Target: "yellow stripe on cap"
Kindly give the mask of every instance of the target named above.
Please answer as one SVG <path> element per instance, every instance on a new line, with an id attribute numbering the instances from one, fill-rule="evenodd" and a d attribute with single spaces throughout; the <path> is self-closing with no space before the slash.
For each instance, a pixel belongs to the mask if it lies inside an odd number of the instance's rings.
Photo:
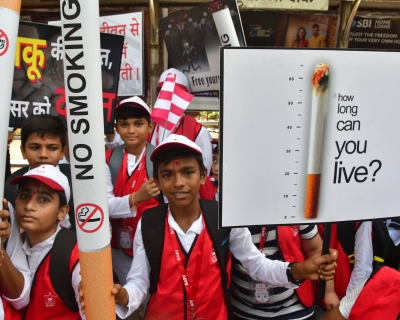
<path id="1" fill-rule="evenodd" d="M 2 7 L 15 11 L 19 14 L 20 13 L 21 5 L 21 0 L 0 0 L 0 8 Z"/>

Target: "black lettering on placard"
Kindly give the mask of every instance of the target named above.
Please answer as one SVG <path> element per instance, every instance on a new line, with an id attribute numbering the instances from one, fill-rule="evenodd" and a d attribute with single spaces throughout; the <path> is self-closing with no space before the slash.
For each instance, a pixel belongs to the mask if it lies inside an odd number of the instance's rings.
<path id="1" fill-rule="evenodd" d="M 72 121 L 71 119 L 71 131 L 75 134 L 79 133 L 81 130 L 82 123 L 83 124 L 85 124 L 85 129 L 81 132 L 84 134 L 88 133 L 90 128 L 90 125 L 88 120 L 86 119 L 78 119 L 77 123 L 74 118 Z M 77 126 L 75 128 L 74 126 L 76 122 L 77 124 Z"/>
<path id="2" fill-rule="evenodd" d="M 71 73 L 67 74 L 66 86 L 68 90 L 69 113 L 68 116 L 71 120 L 69 124 L 71 133 L 76 134 L 87 134 L 90 130 L 90 124 L 87 118 L 89 111 L 87 102 L 88 98 L 84 93 L 87 87 L 88 82 L 86 77 L 84 60 L 82 28 L 81 23 L 72 20 L 79 18 L 81 14 L 80 0 L 64 0 L 61 7 L 62 17 L 67 20 L 71 21 L 71 23 L 63 23 L 63 42 L 65 50 L 64 53 L 65 59 L 64 63 L 67 71 L 74 71 Z M 92 159 L 92 150 L 90 146 L 86 144 L 77 144 L 73 146 L 72 155 L 74 160 L 80 164 L 73 167 L 79 171 L 74 177 L 78 180 L 85 180 L 94 179 L 93 171 L 93 166 L 90 162 Z"/>
<path id="3" fill-rule="evenodd" d="M 76 107 L 71 107 L 70 110 L 70 114 L 71 116 L 75 116 L 88 115 L 88 110 L 82 111 L 81 110 L 87 109 L 88 107 L 86 102 L 81 102 L 78 100 L 82 100 L 86 101 L 88 97 L 84 96 L 71 96 L 73 97 L 69 97 L 68 101 L 72 104 L 79 105 Z"/>
<path id="4" fill-rule="evenodd" d="M 62 6 L 62 11 L 63 17 L 67 20 L 72 20 L 77 18 L 78 17 L 79 17 L 81 10 L 80 5 L 78 0 L 69 0 L 67 1 L 63 1 Z M 65 8 L 68 2 L 68 8 L 69 10 L 73 10 L 71 14 L 67 14 Z"/>

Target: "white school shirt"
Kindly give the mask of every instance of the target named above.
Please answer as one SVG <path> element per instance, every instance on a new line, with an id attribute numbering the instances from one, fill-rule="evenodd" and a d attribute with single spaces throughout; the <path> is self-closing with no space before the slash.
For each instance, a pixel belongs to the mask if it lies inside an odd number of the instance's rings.
<path id="1" fill-rule="evenodd" d="M 355 242 L 354 255 L 355 261 L 354 265 L 348 285 L 346 290 L 346 294 L 348 294 L 354 290 L 360 283 L 369 278 L 372 272 L 373 266 L 373 258 L 372 235 L 372 221 L 365 221 L 360 224 L 357 230 L 355 237 Z"/>
<path id="2" fill-rule="evenodd" d="M 115 196 L 114 191 L 114 186 L 112 182 L 111 172 L 107 163 L 106 165 L 106 180 L 107 188 L 108 204 L 109 214 L 110 218 L 118 219 L 119 218 L 131 218 L 136 216 L 136 206 L 130 207 L 129 204 L 129 200 L 130 194 L 120 197 Z M 128 153 L 127 159 L 128 161 L 127 166 L 128 174 L 131 175 L 137 166 L 140 162 L 144 154 L 147 147 L 145 147 L 136 162 L 136 156 Z M 125 148 L 123 152 L 125 153 Z"/>
<path id="3" fill-rule="evenodd" d="M 22 248 L 26 255 L 26 259 L 28 260 L 29 266 L 32 276 L 34 276 L 40 264 L 50 250 L 53 246 L 56 236 L 61 229 L 61 225 L 58 225 L 56 232 L 50 237 L 44 241 L 35 245 L 35 246 L 31 248 L 27 239 L 24 241 Z M 81 281 L 80 268 L 80 262 L 78 261 L 72 272 L 71 283 L 75 294 L 75 298 L 78 304 L 79 308 L 79 312 L 82 319 L 86 319 L 85 315 L 81 311 L 81 306 L 79 301 L 78 286 Z"/>
<path id="4" fill-rule="evenodd" d="M 349 293 L 347 293 L 345 297 L 342 298 L 339 305 L 339 310 L 342 316 L 346 319 L 348 319 L 352 309 L 357 299 L 365 285 L 368 279 L 362 281 L 354 290 Z"/>
<path id="5" fill-rule="evenodd" d="M 19 227 L 15 219 L 15 216 L 13 208 L 9 202 L 9 207 L 11 228 L 11 232 L 7 243 L 6 252 L 14 266 L 17 270 L 21 272 L 24 278 L 24 286 L 22 291 L 20 297 L 14 299 L 10 299 L 3 295 L 1 298 L 9 302 L 14 308 L 18 310 L 24 307 L 29 303 L 30 299 L 30 291 L 32 278 L 25 255 L 22 249 L 22 239 L 21 239 Z M 4 311 L 2 302 L 0 300 L 0 319 L 4 319 Z"/>
<path id="6" fill-rule="evenodd" d="M 297 288 L 297 286 L 289 282 L 286 273 L 288 262 L 273 261 L 266 258 L 253 244 L 250 232 L 247 228 L 233 228 L 230 233 L 229 242 L 229 248 L 233 255 L 240 261 L 247 271 L 250 276 L 257 281 L 266 283 L 267 282 L 280 287 Z M 124 286 L 129 295 L 129 301 L 127 307 L 116 305 L 116 311 L 118 316 L 124 319 L 138 308 L 146 298 L 150 283 L 149 275 L 150 271 L 150 266 L 146 254 L 143 242 L 140 219 L 136 232 L 133 246 L 134 256 L 131 268 L 127 277 L 127 282 Z M 175 230 L 183 249 L 188 253 L 197 235 L 201 233 L 204 227 L 201 215 L 191 226 L 185 234 L 174 219 L 171 214 L 168 217 L 168 224 Z"/>

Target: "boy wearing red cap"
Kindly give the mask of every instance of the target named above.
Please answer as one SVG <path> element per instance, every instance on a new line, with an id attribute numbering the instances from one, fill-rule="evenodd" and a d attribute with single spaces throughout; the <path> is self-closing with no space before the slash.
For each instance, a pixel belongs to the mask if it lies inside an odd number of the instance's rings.
<path id="1" fill-rule="evenodd" d="M 117 314 L 123 318 L 132 313 L 145 299 L 149 288 L 152 295 L 146 310 L 146 319 L 212 319 L 224 320 L 232 318 L 229 295 L 230 259 L 230 252 L 240 260 L 250 274 L 259 281 L 272 283 L 283 286 L 296 287 L 299 280 L 307 278 L 330 280 L 334 275 L 336 252 L 323 256 L 313 258 L 301 263 L 287 263 L 267 260 L 253 245 L 248 230 L 244 228 L 226 229 L 218 229 L 217 201 L 198 200 L 199 185 L 204 182 L 206 175 L 201 149 L 194 143 L 185 137 L 172 134 L 155 149 L 151 157 L 154 165 L 154 179 L 169 201 L 169 205 L 163 205 L 147 210 L 138 224 L 134 245 L 135 258 L 127 278 L 127 283 L 123 288 L 117 283 L 112 290 L 117 302 Z"/>
<path id="2" fill-rule="evenodd" d="M 158 201 L 154 198 L 159 194 L 159 190 L 153 180 L 149 165 L 149 157 L 154 147 L 146 142 L 147 137 L 154 127 L 150 119 L 150 110 L 146 103 L 138 97 L 134 96 L 120 102 L 116 111 L 116 130 L 125 144 L 106 151 L 106 175 L 109 211 L 112 228 L 112 250 L 113 268 L 121 283 L 125 283 L 127 274 L 131 266 L 133 253 L 132 246 L 137 224 L 146 208 L 158 205 Z"/>
<path id="3" fill-rule="evenodd" d="M 22 246 L 24 252 L 34 279 L 32 285 L 30 302 L 23 312 L 24 319 L 81 319 L 80 309 L 78 291 L 78 286 L 81 280 L 79 259 L 75 233 L 65 228 L 61 228 L 59 222 L 63 220 L 68 213 L 69 207 L 68 203 L 71 193 L 67 177 L 52 165 L 41 165 L 16 178 L 11 181 L 11 185 L 19 185 L 15 205 L 15 214 L 18 224 L 25 232 L 26 238 Z M 51 274 L 58 268 L 52 267 L 53 263 L 57 265 L 60 260 L 66 260 L 65 266 L 68 270 L 69 277 L 61 279 Z M 65 282 L 63 287 L 54 283 L 60 280 Z M 66 295 L 72 295 L 72 299 L 65 299 Z M 70 250 L 63 247 L 68 246 Z"/>

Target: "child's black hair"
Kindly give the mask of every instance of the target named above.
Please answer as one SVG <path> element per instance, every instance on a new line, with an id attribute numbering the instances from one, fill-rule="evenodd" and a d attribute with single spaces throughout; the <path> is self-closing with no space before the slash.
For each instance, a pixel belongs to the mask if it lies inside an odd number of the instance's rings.
<path id="1" fill-rule="evenodd" d="M 160 152 L 156 157 L 153 162 L 153 174 L 155 179 L 159 181 L 158 172 L 158 168 L 160 164 L 168 165 L 172 161 L 182 158 L 194 158 L 198 164 L 200 171 L 200 176 L 205 171 L 205 167 L 203 161 L 202 155 L 195 151 L 187 148 L 181 147 L 177 147 L 179 148 L 174 148 L 166 149 Z"/>
<path id="2" fill-rule="evenodd" d="M 217 145 L 213 148 L 212 152 L 213 156 L 215 154 L 219 154 L 219 146 Z"/>
<path id="3" fill-rule="evenodd" d="M 32 133 L 35 133 L 42 138 L 46 135 L 54 136 L 59 138 L 63 149 L 66 145 L 66 132 L 61 119 L 57 116 L 46 114 L 40 115 L 33 115 L 27 118 L 23 123 L 21 127 L 21 144 L 24 149 L 25 145 L 29 137 Z"/>
<path id="4" fill-rule="evenodd" d="M 138 107 L 127 106 L 123 106 L 116 109 L 116 122 L 118 122 L 118 120 L 126 120 L 130 118 L 137 118 L 135 119 L 145 118 L 150 125 L 150 121 L 151 122 L 149 113 L 143 109 Z"/>

